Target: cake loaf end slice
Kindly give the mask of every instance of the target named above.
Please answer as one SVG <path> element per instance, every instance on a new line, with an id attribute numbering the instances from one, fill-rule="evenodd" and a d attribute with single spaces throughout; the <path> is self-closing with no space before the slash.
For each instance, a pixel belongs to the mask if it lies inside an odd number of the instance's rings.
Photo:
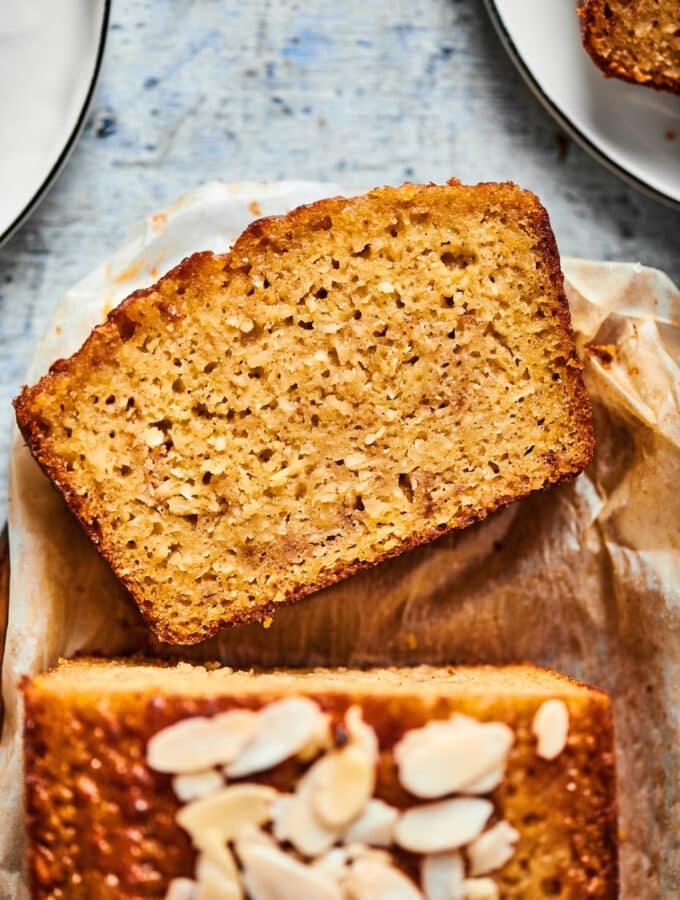
<path id="1" fill-rule="evenodd" d="M 135 293 L 95 329 L 82 348 L 15 401 L 17 420 L 29 447 L 162 640 L 193 644 L 227 625 L 268 617 L 279 607 L 398 553 L 481 519 L 505 504 L 576 475 L 590 462 L 593 446 L 590 409 L 575 351 L 556 246 L 546 212 L 534 195 L 511 184 L 452 184 L 379 189 L 354 199 L 332 198 L 250 226 L 227 255 L 196 254 L 148 289 Z"/>
<path id="2" fill-rule="evenodd" d="M 144 897 L 191 898 L 206 896 L 213 881 L 224 889 L 209 896 L 264 898 L 372 898 L 475 897 L 527 900 L 617 897 L 617 815 L 611 706 L 605 693 L 532 666 L 245 672 L 136 662 L 84 660 L 69 661 L 25 684 L 25 745 L 28 864 L 34 900 Z"/>

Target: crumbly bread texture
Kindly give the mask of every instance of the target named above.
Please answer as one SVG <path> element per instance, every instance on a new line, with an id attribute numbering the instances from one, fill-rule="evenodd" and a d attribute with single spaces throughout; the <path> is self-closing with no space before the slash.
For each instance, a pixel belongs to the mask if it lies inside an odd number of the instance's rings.
<path id="1" fill-rule="evenodd" d="M 332 198 L 250 226 L 227 255 L 196 254 L 152 287 L 129 297 L 69 360 L 56 362 L 50 374 L 15 400 L 17 420 L 29 446 L 162 641 L 189 644 L 208 637 L 223 626 L 266 617 L 277 608 L 391 556 L 473 522 L 516 499 L 576 475 L 590 462 L 593 445 L 590 411 L 574 346 L 556 246 L 546 213 L 535 196 L 511 184 L 451 185 L 378 189 L 356 199 Z"/>
<path id="2" fill-rule="evenodd" d="M 583 42 L 585 48 L 598 66 L 606 75 L 680 94 L 680 6 L 677 0 L 582 0 L 579 10 L 581 18 Z"/>
<path id="3" fill-rule="evenodd" d="M 195 715 L 208 716 L 234 708 L 257 709 L 278 698 L 302 694 L 313 699 L 338 722 L 350 706 L 356 704 L 379 738 L 376 796 L 403 810 L 418 802 L 401 787 L 392 748 L 407 731 L 458 712 L 480 720 L 505 722 L 515 732 L 503 779 L 491 796 L 497 814 L 521 834 L 513 856 L 494 876 L 502 898 L 615 898 L 617 894 L 617 852 L 614 754 L 610 702 L 603 693 L 551 672 L 529 666 L 437 668 L 426 667 L 372 670 L 283 670 L 258 673 L 177 665 L 84 659 L 60 663 L 54 671 L 24 682 L 25 710 L 26 805 L 29 840 L 28 866 L 34 900 L 162 897 L 172 877 L 192 876 L 196 856 L 186 835 L 174 819 L 180 805 L 173 792 L 170 775 L 155 772 L 145 763 L 149 737 L 175 722 Z M 569 736 L 563 751 L 552 761 L 538 757 L 531 722 L 544 701 L 557 698 L 565 702 L 569 715 Z M 292 759 L 255 778 L 282 791 L 291 790 L 300 774 L 301 761 Z M 397 851 L 398 862 L 408 873 L 414 864 L 408 853 Z"/>

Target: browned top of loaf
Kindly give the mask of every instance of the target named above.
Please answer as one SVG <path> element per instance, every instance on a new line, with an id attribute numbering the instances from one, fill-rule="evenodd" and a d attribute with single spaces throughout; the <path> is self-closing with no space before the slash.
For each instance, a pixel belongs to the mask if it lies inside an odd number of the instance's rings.
<path id="1" fill-rule="evenodd" d="M 61 663 L 54 672 L 25 682 L 26 809 L 30 844 L 28 863 L 35 900 L 50 900 L 62 896 L 75 900 L 162 897 L 170 878 L 193 873 L 195 852 L 174 818 L 179 806 L 168 777 L 146 766 L 146 743 L 153 734 L 185 717 L 218 713 L 234 707 L 258 708 L 286 694 L 310 695 L 339 723 L 348 707 L 357 703 L 379 736 L 378 796 L 402 808 L 415 802 L 400 786 L 391 749 L 406 731 L 457 711 L 482 720 L 505 721 L 516 733 L 505 779 L 492 796 L 495 809 L 522 835 L 513 859 L 495 877 L 504 900 L 613 900 L 617 895 L 616 797 L 611 709 L 607 695 L 558 674 L 530 666 L 437 668 L 426 666 L 377 670 L 279 670 L 265 673 L 214 671 L 182 664 L 175 668 L 145 663 L 85 659 Z M 537 709 L 548 698 L 562 698 L 569 708 L 569 741 L 557 760 L 547 761 L 537 757 L 530 724 Z M 289 791 L 300 775 L 299 763 L 289 761 L 255 779 Z M 399 862 L 408 868 L 413 861 L 396 853 Z"/>
<path id="2" fill-rule="evenodd" d="M 676 93 L 680 93 L 680 6 L 677 0 L 581 0 L 580 11 L 584 47 L 606 75 Z"/>
<path id="3" fill-rule="evenodd" d="M 356 199 L 332 198 L 250 226 L 227 255 L 196 254 L 151 287 L 128 298 L 70 359 L 56 363 L 49 374 L 15 401 L 18 423 L 32 451 L 162 640 L 191 644 L 227 625 L 265 617 L 277 608 L 377 562 L 477 520 L 513 500 L 577 474 L 590 460 L 593 444 L 589 407 L 573 343 L 556 246 L 546 213 L 535 196 L 511 184 L 451 185 L 378 189 Z"/>

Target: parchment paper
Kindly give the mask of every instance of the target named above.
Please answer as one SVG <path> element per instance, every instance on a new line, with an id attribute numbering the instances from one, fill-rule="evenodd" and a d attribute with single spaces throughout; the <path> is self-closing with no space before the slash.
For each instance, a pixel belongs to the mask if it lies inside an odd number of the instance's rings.
<path id="1" fill-rule="evenodd" d="M 571 483 L 516 504 L 483 523 L 387 563 L 280 612 L 271 627 L 253 626 L 229 631 L 184 655 L 236 665 L 534 661 L 608 689 L 614 700 L 618 755 L 623 898 L 680 897 L 680 312 L 680 293 L 663 273 L 631 264 L 610 264 L 568 259 L 562 261 L 577 341 L 595 411 L 597 450 L 591 469 Z M 85 650 L 115 654 L 137 649 L 168 655 L 177 651 L 155 643 L 113 577 L 17 437 L 11 453 L 9 518 L 12 567 L 9 622 L 3 672 L 6 715 L 0 748 L 0 898 L 27 898 L 21 867 L 23 852 L 19 675 L 43 670 L 62 656 Z M 336 185 L 301 183 L 223 185 L 213 182 L 140 225 L 122 251 L 65 295 L 26 378 L 31 384 L 56 357 L 71 354 L 108 310 L 134 289 L 149 284 L 188 253 L 201 249 L 223 250 L 253 217 L 282 212 L 298 204 L 342 191 Z"/>

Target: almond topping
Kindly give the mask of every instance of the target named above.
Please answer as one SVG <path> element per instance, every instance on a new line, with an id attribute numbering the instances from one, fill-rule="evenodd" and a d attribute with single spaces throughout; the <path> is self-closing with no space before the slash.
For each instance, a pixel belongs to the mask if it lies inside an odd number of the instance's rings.
<path id="1" fill-rule="evenodd" d="M 323 726 L 324 715 L 318 705 L 312 700 L 302 697 L 293 697 L 274 702 L 263 708 L 259 714 L 260 730 L 256 737 L 237 758 L 226 767 L 226 774 L 231 778 L 239 778 L 270 769 L 304 749 L 308 743 L 317 737 Z"/>
<path id="2" fill-rule="evenodd" d="M 182 773 L 198 772 L 219 764 L 228 763 L 238 755 L 255 736 L 258 730 L 258 715 L 248 710 L 232 710 L 210 718 L 194 717 L 182 720 L 156 733 L 149 741 L 147 747 L 147 762 L 153 770 L 169 773 Z"/>
<path id="3" fill-rule="evenodd" d="M 393 830 L 399 815 L 398 810 L 379 799 L 370 799 L 361 814 L 350 826 L 343 836 L 344 842 L 359 842 L 375 846 L 391 846 Z"/>
<path id="4" fill-rule="evenodd" d="M 225 877 L 232 880 L 238 879 L 238 872 L 233 855 L 226 842 L 222 837 L 219 831 L 211 829 L 205 831 L 201 837 L 201 853 L 198 860 L 207 861 L 221 870 Z"/>
<path id="5" fill-rule="evenodd" d="M 369 756 L 377 758 L 379 750 L 377 736 L 375 730 L 363 720 L 361 708 L 355 705 L 351 707 L 346 711 L 345 718 L 345 723 L 350 738 L 350 742 L 362 747 Z"/>
<path id="6" fill-rule="evenodd" d="M 506 821 L 500 821 L 490 829 L 479 836 L 466 848 L 470 866 L 470 874 L 474 876 L 483 875 L 503 867 L 514 854 L 514 846 L 521 834 Z"/>
<path id="7" fill-rule="evenodd" d="M 495 882 L 490 878 L 472 878 L 465 880 L 463 884 L 465 900 L 499 900 L 499 889 Z"/>
<path id="8" fill-rule="evenodd" d="M 290 841 L 298 852 L 307 856 L 317 856 L 327 851 L 339 838 L 341 830 L 326 828 L 314 813 L 310 801 L 311 783 L 307 775 L 299 781 L 295 794 L 282 795 L 274 805 L 272 812 L 274 836 L 278 842 Z"/>
<path id="9" fill-rule="evenodd" d="M 354 900 L 423 900 L 423 896 L 414 883 L 403 873 L 397 868 L 388 863 L 369 858 L 360 858 L 352 866 L 346 879 L 343 884 L 347 896 Z"/>
<path id="10" fill-rule="evenodd" d="M 337 882 L 341 881 L 347 875 L 349 858 L 346 848 L 342 847 L 333 847 L 323 855 L 318 857 L 311 863 L 311 867 L 315 870 L 320 871 Z"/>
<path id="11" fill-rule="evenodd" d="M 219 790 L 224 786 L 224 778 L 213 769 L 201 772 L 181 774 L 174 777 L 172 784 L 174 792 L 180 801 L 186 802 L 206 796 Z"/>
<path id="12" fill-rule="evenodd" d="M 195 846 L 199 849 L 204 849 L 205 843 L 212 835 L 218 835 L 223 842 L 233 840 L 240 830 L 247 825 L 261 825 L 270 819 L 272 803 L 278 795 L 274 788 L 255 784 L 243 784 L 227 787 L 217 793 L 190 803 L 179 810 L 176 817 L 177 821 L 191 836 Z"/>
<path id="13" fill-rule="evenodd" d="M 195 900 L 195 890 L 197 886 L 195 882 L 187 878 L 180 877 L 172 879 L 168 887 L 164 900 Z"/>
<path id="14" fill-rule="evenodd" d="M 569 716 L 568 709 L 564 701 L 557 699 L 551 699 L 543 703 L 534 716 L 532 724 L 532 732 L 537 739 L 537 755 L 545 759 L 552 760 L 559 756 L 566 746 L 569 727 Z"/>
<path id="15" fill-rule="evenodd" d="M 462 855 L 456 851 L 452 852 L 425 856 L 421 868 L 421 880 L 426 900 L 463 900 L 464 865 Z"/>
<path id="16" fill-rule="evenodd" d="M 243 895 L 236 872 L 233 877 L 227 876 L 222 869 L 207 859 L 200 858 L 197 865 L 197 881 L 196 900 L 242 900 Z"/>
<path id="17" fill-rule="evenodd" d="M 308 771 L 312 783 L 310 796 L 312 807 L 322 824 L 330 828 L 341 829 L 345 827 L 362 812 L 372 795 L 375 784 L 375 765 L 373 757 L 369 756 L 361 746 L 350 744 L 342 749 L 328 753 L 316 762 Z"/>
<path id="18" fill-rule="evenodd" d="M 285 900 L 290 897 L 299 900 L 342 900 L 343 895 L 339 885 L 322 871 L 301 863 L 278 849 L 261 845 L 247 843 L 243 846 L 237 845 L 237 851 L 244 867 L 243 882 L 249 896 L 258 900 Z"/>
<path id="19" fill-rule="evenodd" d="M 503 768 L 514 739 L 513 731 L 503 723 L 480 723 L 455 715 L 450 720 L 430 725 L 407 733 L 394 748 L 394 754 L 399 770 L 399 778 L 403 786 L 415 796 L 430 799 L 465 790 L 481 781 L 486 788 L 485 778 L 492 772 L 495 778 L 498 770 Z"/>
<path id="20" fill-rule="evenodd" d="M 426 854 L 459 848 L 477 837 L 482 831 L 493 810 L 493 804 L 486 799 L 474 798 L 456 798 L 410 808 L 401 815 L 394 829 L 396 842 L 405 849 Z"/>

